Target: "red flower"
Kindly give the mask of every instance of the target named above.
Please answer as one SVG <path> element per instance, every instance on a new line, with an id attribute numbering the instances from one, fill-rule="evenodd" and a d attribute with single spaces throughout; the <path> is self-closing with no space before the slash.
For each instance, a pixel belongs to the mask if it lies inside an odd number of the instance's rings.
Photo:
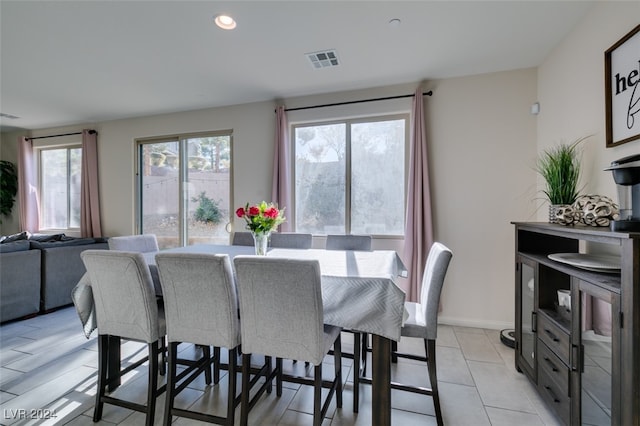
<path id="1" fill-rule="evenodd" d="M 252 232 L 257 233 L 269 233 L 277 229 L 278 226 L 286 220 L 283 215 L 285 208 L 280 209 L 273 203 L 263 202 L 252 205 L 248 203 L 243 207 L 238 208 L 235 214 L 246 222 L 246 228 Z"/>
<path id="2" fill-rule="evenodd" d="M 264 216 L 270 218 L 277 218 L 279 213 L 278 209 L 277 209 L 274 207 L 268 207 L 264 212 Z"/>

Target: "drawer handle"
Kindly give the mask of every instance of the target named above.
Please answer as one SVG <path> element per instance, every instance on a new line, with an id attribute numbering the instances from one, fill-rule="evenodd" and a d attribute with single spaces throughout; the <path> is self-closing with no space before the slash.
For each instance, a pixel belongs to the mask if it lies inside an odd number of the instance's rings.
<path id="1" fill-rule="evenodd" d="M 551 332 L 552 331 L 546 328 L 544 330 L 551 339 L 555 342 L 560 342 L 560 341 L 555 334 Z"/>
<path id="2" fill-rule="evenodd" d="M 550 387 L 550 386 L 545 385 L 544 387 L 555 403 L 559 403 L 561 402 L 555 395 Z"/>
<path id="3" fill-rule="evenodd" d="M 553 372 L 557 372 L 559 371 L 557 367 L 555 365 L 551 360 L 551 359 L 545 356 L 544 359 L 551 367 Z"/>

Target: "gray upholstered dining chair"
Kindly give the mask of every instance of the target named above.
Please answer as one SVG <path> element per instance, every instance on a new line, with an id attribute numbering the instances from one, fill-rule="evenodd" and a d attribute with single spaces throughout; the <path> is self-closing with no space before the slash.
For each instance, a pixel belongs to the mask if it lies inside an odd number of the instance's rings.
<path id="1" fill-rule="evenodd" d="M 371 251 L 372 241 L 372 237 L 369 235 L 350 235 L 338 234 L 328 234 L 326 240 L 325 250 L 343 250 L 366 251 Z M 365 335 L 362 335 L 358 341 L 362 343 L 360 348 L 354 348 L 354 350 L 358 349 L 361 353 L 361 359 L 366 359 L 366 351 L 368 343 Z M 343 357 L 353 359 L 355 354 L 343 351 Z M 350 333 L 357 333 L 353 331 L 344 329 L 343 331 Z M 363 373 L 366 374 L 364 370 L 365 365 L 363 363 Z"/>
<path id="2" fill-rule="evenodd" d="M 112 237 L 108 239 L 109 250 L 123 251 L 143 253 L 151 253 L 159 251 L 159 247 L 156 235 L 154 234 L 140 234 L 134 235 Z M 149 267 L 153 282 L 156 287 L 156 294 L 160 295 L 162 293 L 159 284 L 159 278 L 157 268 L 156 266 L 150 264 Z M 163 369 L 166 361 L 163 358 L 163 363 L 161 366 Z M 162 354 L 166 354 L 164 350 Z"/>
<path id="3" fill-rule="evenodd" d="M 312 245 L 312 234 L 305 233 L 283 232 L 275 232 L 271 234 L 270 241 L 270 247 L 275 248 L 287 248 L 306 249 L 310 249 Z"/>
<path id="4" fill-rule="evenodd" d="M 249 246 L 253 246 L 254 244 L 254 240 L 252 235 L 251 232 L 245 231 L 240 231 L 238 232 L 234 232 L 232 239 L 232 245 Z"/>
<path id="5" fill-rule="evenodd" d="M 441 243 L 435 242 L 430 249 L 425 266 L 419 303 L 411 302 L 405 302 L 405 307 L 409 314 L 408 318 L 404 323 L 401 330 L 401 336 L 424 339 L 424 343 L 426 356 L 422 357 L 417 355 L 397 352 L 395 344 L 392 358 L 400 357 L 427 362 L 427 367 L 431 389 L 427 388 L 392 382 L 391 387 L 395 389 L 428 395 L 432 396 L 438 425 L 442 425 L 443 421 L 439 398 L 437 378 L 436 355 L 437 321 L 441 293 L 447 271 L 452 255 L 451 250 Z M 357 411 L 357 406 L 359 402 L 359 382 L 371 382 L 368 378 L 361 377 L 360 371 L 361 360 L 357 359 L 354 363 L 354 411 Z M 358 356 L 359 352 L 354 350 L 354 354 Z M 359 339 L 358 334 L 355 339 Z"/>
<path id="6" fill-rule="evenodd" d="M 372 237 L 369 235 L 348 235 L 328 234 L 326 240 L 326 244 L 325 248 L 328 250 L 343 250 L 366 251 L 371 251 L 372 241 Z"/>
<path id="7" fill-rule="evenodd" d="M 233 425 L 235 418 L 235 409 L 241 399 L 236 394 L 236 375 L 238 351 L 240 343 L 240 328 L 236 287 L 231 264 L 228 255 L 184 253 L 160 253 L 155 256 L 163 291 L 166 321 L 169 359 L 168 364 L 167 395 L 165 404 L 164 425 L 170 425 L 173 415 L 220 424 Z M 220 347 L 229 349 L 227 413 L 225 418 L 191 410 L 175 408 L 174 401 L 179 393 L 204 371 L 211 372 L 211 366 L 214 365 L 214 383 L 218 384 Z M 203 358 L 178 375 L 177 366 L 177 347 L 182 342 L 192 343 L 203 347 Z M 210 346 L 214 346 L 214 357 L 210 357 Z"/>
<path id="8" fill-rule="evenodd" d="M 158 251 L 159 249 L 156 235 L 152 234 L 143 234 L 139 235 L 133 235 L 112 237 L 108 239 L 109 250 L 116 250 L 133 252 L 146 253 Z"/>
<path id="9" fill-rule="evenodd" d="M 318 261 L 257 256 L 235 256 L 234 261 L 237 276 L 242 334 L 242 381 L 241 425 L 247 425 L 249 404 L 248 373 L 252 353 L 276 357 L 276 367 L 265 379 L 269 384 L 275 376 L 277 396 L 282 396 L 282 380 L 314 386 L 314 426 L 320 426 L 335 392 L 338 407 L 342 407 L 342 379 L 340 327 L 324 325 L 320 267 Z M 314 365 L 314 379 L 283 375 L 282 358 L 309 362 Z M 324 384 L 322 379 L 322 361 L 333 344 L 335 375 L 329 383 Z M 322 385 L 330 389 L 322 404 Z"/>
<path id="10" fill-rule="evenodd" d="M 154 425 L 156 397 L 164 391 L 164 386 L 158 388 L 159 358 L 160 354 L 159 340 L 164 338 L 166 330 L 163 312 L 158 307 L 154 288 L 148 267 L 141 253 L 104 250 L 86 250 L 80 254 L 89 276 L 95 307 L 98 335 L 98 379 L 93 421 L 98 422 L 102 417 L 104 403 L 125 407 L 146 413 L 146 425 Z M 114 343 L 111 337 L 117 337 L 146 343 L 148 348 L 148 356 L 120 370 L 119 377 L 128 373 L 148 360 L 148 383 L 146 405 L 123 400 L 106 394 L 107 388 L 112 386 L 115 378 L 107 376 L 109 352 L 115 349 L 108 346 Z M 117 360 L 119 369 L 121 360 Z"/>

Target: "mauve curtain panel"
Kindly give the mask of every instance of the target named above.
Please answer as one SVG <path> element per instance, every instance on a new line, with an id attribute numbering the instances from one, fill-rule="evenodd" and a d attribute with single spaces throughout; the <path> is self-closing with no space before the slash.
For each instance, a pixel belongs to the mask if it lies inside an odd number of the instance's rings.
<path id="1" fill-rule="evenodd" d="M 39 232 L 39 200 L 35 169 L 35 165 L 31 140 L 25 137 L 21 137 L 19 141 L 18 159 L 19 165 L 18 170 L 19 190 L 18 194 L 20 211 L 20 227 L 22 231 L 27 231 L 34 233 Z"/>
<path id="2" fill-rule="evenodd" d="M 289 219 L 280 225 L 280 231 L 291 231 L 291 182 L 290 155 L 289 133 L 287 116 L 284 105 L 276 107 L 276 132 L 273 169 L 272 201 L 277 204 L 279 208 L 286 208 L 285 214 Z"/>
<path id="3" fill-rule="evenodd" d="M 410 126 L 410 159 L 408 181 L 408 187 L 407 208 L 405 225 L 404 262 L 408 270 L 407 288 L 405 288 L 406 300 L 414 302 L 419 302 L 421 281 L 428 252 L 433 242 L 433 236 L 431 203 L 426 136 L 422 91 L 420 87 L 415 91 L 413 103 Z"/>
<path id="4" fill-rule="evenodd" d="M 97 132 L 90 130 L 82 130 L 82 156 L 81 199 L 81 218 L 80 225 L 82 237 L 102 237 L 101 227 L 98 178 Z"/>

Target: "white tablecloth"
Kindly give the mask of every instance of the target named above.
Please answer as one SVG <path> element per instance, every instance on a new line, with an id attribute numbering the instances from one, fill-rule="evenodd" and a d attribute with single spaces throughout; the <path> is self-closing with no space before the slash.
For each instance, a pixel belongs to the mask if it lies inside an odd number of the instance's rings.
<path id="1" fill-rule="evenodd" d="M 379 335 L 396 341 L 400 339 L 400 330 L 405 313 L 404 306 L 405 294 L 394 282 L 395 278 L 406 274 L 406 269 L 395 251 L 359 251 L 280 249 L 271 249 L 267 256 L 303 259 L 317 259 L 320 263 L 325 323 L 345 328 Z M 88 274 L 84 275 L 73 291 L 72 296 L 87 338 L 96 327 L 93 300 Z M 204 244 L 165 250 L 172 252 L 208 253 L 227 254 L 232 258 L 242 254 L 254 254 L 254 248 L 245 246 L 208 245 Z M 155 253 L 146 253 L 145 257 L 149 265 L 155 281 L 157 275 L 155 268 Z"/>

